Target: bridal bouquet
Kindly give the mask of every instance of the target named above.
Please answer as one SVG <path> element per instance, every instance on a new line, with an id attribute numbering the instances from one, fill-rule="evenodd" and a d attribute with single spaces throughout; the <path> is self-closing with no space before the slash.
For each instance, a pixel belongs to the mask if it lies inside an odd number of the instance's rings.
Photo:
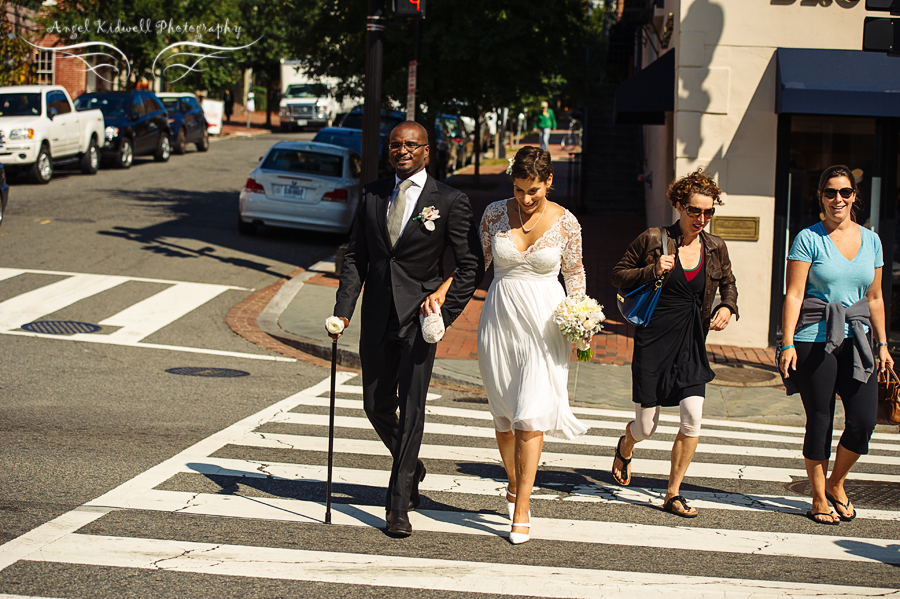
<path id="1" fill-rule="evenodd" d="M 605 319 L 601 306 L 593 299 L 583 294 L 575 294 L 568 297 L 554 310 L 553 319 L 559 326 L 562 333 L 569 341 L 576 344 L 576 348 L 578 360 L 588 362 L 592 359 L 593 353 L 590 344 L 591 337 L 602 329 L 602 323 Z"/>

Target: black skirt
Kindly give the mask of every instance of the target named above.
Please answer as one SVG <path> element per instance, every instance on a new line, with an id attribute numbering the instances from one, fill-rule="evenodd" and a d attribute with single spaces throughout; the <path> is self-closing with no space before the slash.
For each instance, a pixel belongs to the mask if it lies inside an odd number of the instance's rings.
<path id="1" fill-rule="evenodd" d="M 679 259 L 662 289 L 660 297 L 649 324 L 643 327 L 637 326 L 634 339 L 634 352 L 632 366 L 633 390 L 633 401 L 645 408 L 660 406 L 677 406 L 683 398 L 693 396 L 705 396 L 705 384 L 715 377 L 709 365 L 705 344 L 706 330 L 701 320 L 700 309 L 706 283 L 705 262 L 692 281 L 688 281 Z"/>

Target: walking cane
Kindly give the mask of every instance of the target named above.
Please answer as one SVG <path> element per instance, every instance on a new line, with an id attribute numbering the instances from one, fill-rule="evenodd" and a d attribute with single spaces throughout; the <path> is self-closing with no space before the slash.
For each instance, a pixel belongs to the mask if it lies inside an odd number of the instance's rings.
<path id="1" fill-rule="evenodd" d="M 332 472 L 333 468 L 333 453 L 334 439 L 336 378 L 337 352 L 337 339 L 333 339 L 332 348 L 331 371 L 330 400 L 329 434 L 327 480 L 326 492 L 327 496 L 326 501 L 326 506 L 325 523 L 330 525 L 331 521 Z"/>

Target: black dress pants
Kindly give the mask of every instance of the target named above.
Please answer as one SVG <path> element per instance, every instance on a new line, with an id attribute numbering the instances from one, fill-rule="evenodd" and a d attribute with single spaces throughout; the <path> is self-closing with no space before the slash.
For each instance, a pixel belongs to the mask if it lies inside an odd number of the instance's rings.
<path id="1" fill-rule="evenodd" d="M 416 314 L 413 321 L 401 326 L 392 305 L 384 337 L 379 344 L 360 344 L 360 356 L 362 369 L 364 410 L 376 432 L 391 453 L 393 462 L 386 498 L 386 510 L 408 511 L 416 467 L 424 430 L 426 396 L 431 377 L 437 344 L 429 344 L 423 339 Z"/>

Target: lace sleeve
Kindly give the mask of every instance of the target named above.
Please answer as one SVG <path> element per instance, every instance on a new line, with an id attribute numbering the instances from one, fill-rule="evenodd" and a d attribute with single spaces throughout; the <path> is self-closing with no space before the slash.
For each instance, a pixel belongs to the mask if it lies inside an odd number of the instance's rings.
<path id="1" fill-rule="evenodd" d="M 482 246 L 485 259 L 485 271 L 489 267 L 492 261 L 492 238 L 502 229 L 509 230 L 508 221 L 506 213 L 506 200 L 490 203 L 485 211 L 481 222 L 480 233 Z"/>
<path id="2" fill-rule="evenodd" d="M 576 293 L 586 293 L 586 277 L 582 259 L 582 238 L 580 225 L 575 217 L 567 210 L 561 220 L 561 225 L 565 232 L 565 239 L 561 259 L 561 268 L 564 278 L 567 295 L 571 296 Z"/>
<path id="3" fill-rule="evenodd" d="M 492 261 L 492 238 L 489 226 L 489 213 L 487 210 L 482 219 L 480 230 L 480 235 L 484 258 L 484 267 L 486 272 Z"/>

